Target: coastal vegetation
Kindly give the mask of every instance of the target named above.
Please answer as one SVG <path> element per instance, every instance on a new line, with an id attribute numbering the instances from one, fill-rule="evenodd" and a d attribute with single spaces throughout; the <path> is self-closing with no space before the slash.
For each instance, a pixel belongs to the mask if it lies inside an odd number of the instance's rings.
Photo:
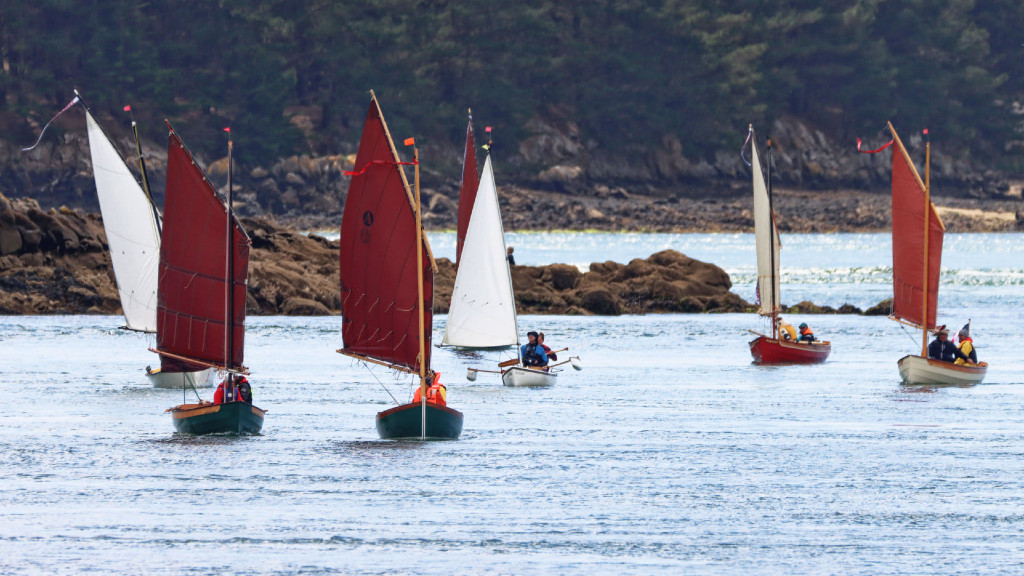
<path id="1" fill-rule="evenodd" d="M 1021 170 L 1021 104 L 1024 100 L 1024 4 L 1016 0 L 843 0 L 800 0 L 784 3 L 712 0 L 531 0 L 513 3 L 382 0 L 377 2 L 253 0 L 182 2 L 178 0 L 39 0 L 0 5 L 0 123 L 7 139 L 23 143 L 80 88 L 95 110 L 112 114 L 131 103 L 148 139 L 163 138 L 162 118 L 187 122 L 193 148 L 218 156 L 223 143 L 216 137 L 223 126 L 232 126 L 249 163 L 261 166 L 294 154 L 319 155 L 353 151 L 365 111 L 367 89 L 374 88 L 387 105 L 394 132 L 416 135 L 423 144 L 455 148 L 460 139 L 468 106 L 508 142 L 522 141 L 537 120 L 557 127 L 587 149 L 602 148 L 624 156 L 641 155 L 668 137 L 678 140 L 686 157 L 712 159 L 717 152 L 734 150 L 748 123 L 771 126 L 778 118 L 795 117 L 835 138 L 878 137 L 886 119 L 913 131 L 926 127 L 960 152 L 984 156 L 987 168 Z"/>

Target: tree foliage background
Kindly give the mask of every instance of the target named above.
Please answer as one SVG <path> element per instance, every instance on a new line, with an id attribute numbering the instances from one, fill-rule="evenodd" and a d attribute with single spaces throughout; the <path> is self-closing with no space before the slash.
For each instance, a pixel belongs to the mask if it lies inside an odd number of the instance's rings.
<path id="1" fill-rule="evenodd" d="M 28 2 L 1 1 L 0 15 L 0 112 L 46 119 L 80 89 L 94 110 L 113 113 L 130 103 L 150 121 L 142 123 L 152 138 L 163 135 L 162 118 L 189 123 L 189 143 L 199 150 L 219 145 L 214 133 L 229 124 L 257 163 L 297 152 L 328 153 L 354 149 L 371 87 L 378 93 L 395 133 L 457 144 L 463 133 L 466 108 L 511 138 L 523 137 L 526 121 L 534 117 L 574 122 L 589 139 L 606 148 L 657 142 L 664 133 L 678 134 L 690 156 L 734 146 L 749 122 L 761 125 L 785 115 L 796 116 L 839 137 L 877 134 L 887 119 L 908 130 L 925 127 L 969 151 L 989 154 L 1004 167 L 1020 169 L 1021 116 L 1013 113 L 1024 101 L 1024 4 L 1018 0 L 788 0 L 780 3 L 745 0 L 528 0 L 509 3 L 463 0 L 292 1 L 288 0 L 36 0 Z M 303 135 L 288 119 L 295 110 L 315 111 L 313 136 Z"/>

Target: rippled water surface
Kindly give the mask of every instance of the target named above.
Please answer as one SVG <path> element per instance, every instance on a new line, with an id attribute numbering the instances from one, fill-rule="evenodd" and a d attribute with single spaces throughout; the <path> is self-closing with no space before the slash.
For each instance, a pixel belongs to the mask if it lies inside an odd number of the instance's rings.
<path id="1" fill-rule="evenodd" d="M 434 362 L 449 387 L 449 402 L 467 415 L 459 442 L 386 442 L 377 440 L 373 423 L 377 412 L 408 396 L 411 382 L 340 357 L 339 318 L 249 318 L 246 348 L 257 404 L 269 410 L 262 437 L 177 437 L 164 409 L 182 401 L 182 392 L 148 388 L 142 369 L 155 361 L 149 337 L 118 331 L 119 317 L 0 317 L 0 574 L 466 573 L 471 574 L 795 574 L 1015 574 L 1024 571 L 1024 365 L 1019 349 L 1024 333 L 1024 289 L 1016 279 L 1024 235 L 992 236 L 988 247 L 945 275 L 979 277 L 988 268 L 995 281 L 944 286 L 939 319 L 955 326 L 972 317 L 980 355 L 992 364 L 986 383 L 972 388 L 901 387 L 895 360 L 919 347 L 918 336 L 885 319 L 850 316 L 808 317 L 818 334 L 833 341 L 833 356 L 822 366 L 757 367 L 750 363 L 747 329 L 762 327 L 753 314 L 596 317 L 525 316 L 521 327 L 544 329 L 550 342 L 582 356 L 585 370 L 564 372 L 550 390 L 508 389 L 484 373 L 472 384 L 464 379 L 467 366 L 492 367 L 501 355 L 435 351 Z M 889 245 L 870 246 L 876 235 L 804 236 L 808 248 L 785 247 L 784 264 L 823 239 L 835 248 L 800 263 L 807 270 L 871 264 L 863 255 L 877 253 L 879 274 L 886 274 Z M 884 282 L 850 281 L 850 299 L 879 300 L 861 290 L 885 291 Z M 820 285 L 799 272 L 785 289 L 799 295 Z M 730 273 L 747 264 L 729 249 L 714 246 Z M 743 235 L 722 237 L 741 252 Z M 438 342 L 446 318 L 437 315 L 434 330 Z M 968 247 L 984 236 L 963 237 Z"/>

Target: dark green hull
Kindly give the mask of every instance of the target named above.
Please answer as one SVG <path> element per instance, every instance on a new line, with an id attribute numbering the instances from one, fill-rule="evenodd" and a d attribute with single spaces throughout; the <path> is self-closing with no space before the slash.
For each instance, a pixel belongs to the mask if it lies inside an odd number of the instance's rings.
<path id="1" fill-rule="evenodd" d="M 421 422 L 422 406 L 420 402 L 400 406 L 378 413 L 376 421 L 376 428 L 381 439 L 420 439 L 422 430 Z M 426 403 L 426 439 L 454 440 L 459 438 L 463 425 L 463 414 L 453 409 L 430 403 Z"/>
<path id="2" fill-rule="evenodd" d="M 176 431 L 180 433 L 197 434 L 233 433 L 238 434 L 257 434 L 261 431 L 264 420 L 264 411 L 250 404 L 239 401 L 220 404 L 189 404 L 176 407 L 170 410 Z"/>

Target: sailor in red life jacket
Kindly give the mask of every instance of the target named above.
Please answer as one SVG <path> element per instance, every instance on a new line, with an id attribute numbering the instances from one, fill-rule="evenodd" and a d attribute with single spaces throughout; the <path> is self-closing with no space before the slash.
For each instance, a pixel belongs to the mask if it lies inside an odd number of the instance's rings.
<path id="1" fill-rule="evenodd" d="M 214 394 L 213 401 L 214 404 L 221 404 L 226 401 L 231 402 L 233 398 L 233 391 L 234 387 L 230 382 L 231 377 L 230 373 L 225 380 L 219 384 Z M 232 389 L 226 391 L 226 386 Z M 227 395 L 227 400 L 224 399 Z"/>
<path id="2" fill-rule="evenodd" d="M 800 335 L 797 341 L 811 343 L 817 340 L 812 330 L 811 331 L 806 323 L 801 323 L 799 326 L 799 331 Z"/>
<path id="3" fill-rule="evenodd" d="M 230 375 L 217 387 L 214 394 L 213 403 L 218 404 L 240 400 L 246 402 L 251 403 L 251 388 L 245 376 L 240 377 L 228 374 Z"/>
<path id="4" fill-rule="evenodd" d="M 542 347 L 546 354 L 549 361 L 557 361 L 557 357 L 556 353 L 552 352 L 550 348 L 544 342 L 545 337 L 543 331 L 538 333 L 537 341 L 538 345 Z"/>
<path id="5" fill-rule="evenodd" d="M 224 402 L 225 390 L 225 384 L 226 380 L 220 383 L 216 389 L 213 398 L 213 404 L 221 404 Z"/>
<path id="6" fill-rule="evenodd" d="M 440 381 L 441 372 L 430 371 L 427 376 L 427 386 L 426 399 L 428 403 L 436 404 L 442 406 L 446 406 L 446 387 Z M 412 403 L 420 403 L 422 398 L 421 393 L 422 387 L 416 387 Z"/>

